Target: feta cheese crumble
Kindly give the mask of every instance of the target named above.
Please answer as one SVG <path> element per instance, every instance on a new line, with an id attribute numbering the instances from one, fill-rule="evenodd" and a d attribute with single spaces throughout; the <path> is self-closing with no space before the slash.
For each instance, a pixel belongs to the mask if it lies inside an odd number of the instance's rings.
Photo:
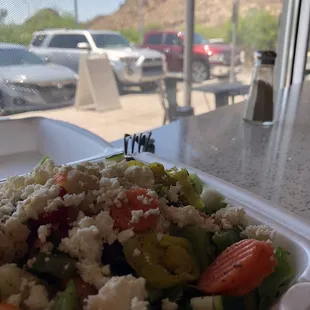
<path id="1" fill-rule="evenodd" d="M 133 252 L 133 256 L 137 256 L 141 255 L 141 251 L 139 249 L 135 248 Z"/>
<path id="2" fill-rule="evenodd" d="M 262 240 L 260 241 L 274 240 L 276 234 L 274 230 L 268 226 L 266 225 L 248 225 L 241 234 L 244 237 L 251 239 Z"/>
<path id="3" fill-rule="evenodd" d="M 178 308 L 178 304 L 174 302 L 172 302 L 167 298 L 165 299 L 163 299 L 162 302 L 162 310 L 177 310 Z"/>
<path id="4" fill-rule="evenodd" d="M 85 309 L 88 310 L 103 310 L 108 309 L 127 310 L 131 310 L 132 304 L 137 305 L 139 301 L 144 301 L 147 296 L 147 292 L 145 288 L 145 278 L 136 278 L 130 275 L 127 276 L 117 277 L 112 277 L 99 291 L 97 295 L 89 296 L 85 304 L 86 304 Z M 146 307 L 147 303 L 144 304 Z"/>
<path id="5" fill-rule="evenodd" d="M 109 276 L 109 270 L 105 270 L 107 269 L 103 267 L 101 267 L 99 263 L 90 262 L 86 260 L 82 262 L 77 264 L 77 267 L 80 275 L 84 282 L 94 286 L 98 289 L 100 289 L 109 279 L 108 274 Z"/>
<path id="6" fill-rule="evenodd" d="M 245 218 L 245 211 L 243 208 L 237 207 L 233 207 L 229 205 L 227 207 L 219 210 L 214 214 L 214 218 L 222 223 L 223 229 L 229 229 L 237 225 L 244 225 L 246 221 Z"/>
<path id="7" fill-rule="evenodd" d="M 43 225 L 39 226 L 38 231 L 38 237 L 41 242 L 41 243 L 45 243 L 48 236 L 50 235 L 51 231 L 51 224 L 46 224 L 48 225 Z"/>
<path id="8" fill-rule="evenodd" d="M 209 231 L 214 232 L 219 230 L 218 224 L 217 226 L 211 217 L 203 216 L 201 214 L 195 207 L 189 205 L 187 206 L 181 207 L 165 206 L 162 210 L 166 218 L 174 223 L 180 227 L 184 227 L 190 225 L 196 225 L 204 228 Z"/>

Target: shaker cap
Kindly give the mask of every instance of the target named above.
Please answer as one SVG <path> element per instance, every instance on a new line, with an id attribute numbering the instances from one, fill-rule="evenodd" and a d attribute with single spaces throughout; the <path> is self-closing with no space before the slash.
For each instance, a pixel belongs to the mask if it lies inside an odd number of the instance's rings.
<path id="1" fill-rule="evenodd" d="M 277 56 L 277 54 L 273 51 L 266 51 L 263 50 L 259 51 L 255 51 L 254 54 L 254 58 L 257 65 L 273 65 L 275 64 L 275 60 Z"/>

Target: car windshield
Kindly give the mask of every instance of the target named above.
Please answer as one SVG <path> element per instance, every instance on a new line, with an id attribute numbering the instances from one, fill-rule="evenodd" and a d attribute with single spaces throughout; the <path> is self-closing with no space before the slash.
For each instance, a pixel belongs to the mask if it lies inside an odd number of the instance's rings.
<path id="1" fill-rule="evenodd" d="M 208 40 L 204 38 L 200 35 L 196 33 L 194 35 L 194 44 L 199 44 L 197 45 L 201 44 L 201 45 L 209 43 L 209 41 Z"/>
<path id="2" fill-rule="evenodd" d="M 19 48 L 0 48 L 0 66 L 9 66 L 30 65 L 36 65 L 43 64 L 44 62 L 40 57 L 30 52 L 25 49 Z"/>
<path id="3" fill-rule="evenodd" d="M 92 34 L 92 37 L 95 43 L 98 48 L 119 48 L 130 47 L 130 43 L 123 37 L 121 35 L 115 34 Z"/>

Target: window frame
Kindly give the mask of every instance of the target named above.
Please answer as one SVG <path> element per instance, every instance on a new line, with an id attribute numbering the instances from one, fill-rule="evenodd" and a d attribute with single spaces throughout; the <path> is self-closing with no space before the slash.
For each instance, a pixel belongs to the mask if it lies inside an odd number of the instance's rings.
<path id="1" fill-rule="evenodd" d="M 47 39 L 48 35 L 46 34 L 42 34 L 43 33 L 39 34 L 35 34 L 32 39 L 30 45 L 34 47 L 42 47 Z M 40 40 L 41 44 L 37 45 L 32 44 L 39 38 L 39 37 L 44 38 Z"/>

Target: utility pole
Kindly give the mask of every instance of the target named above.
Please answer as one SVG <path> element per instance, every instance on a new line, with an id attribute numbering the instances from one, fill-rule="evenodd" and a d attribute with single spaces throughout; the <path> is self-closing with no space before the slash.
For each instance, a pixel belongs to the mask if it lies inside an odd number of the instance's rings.
<path id="1" fill-rule="evenodd" d="M 186 0 L 186 7 L 185 18 L 186 24 L 184 54 L 184 67 L 183 71 L 184 87 L 184 106 L 191 106 L 192 81 L 192 63 L 193 47 L 194 25 L 195 4 L 195 0 Z"/>
<path id="2" fill-rule="evenodd" d="M 78 0 L 74 0 L 74 13 L 75 23 L 77 27 L 79 23 L 78 14 Z"/>
<path id="3" fill-rule="evenodd" d="M 139 28 L 140 38 L 140 42 L 142 45 L 144 34 L 144 19 L 143 8 L 144 0 L 139 0 Z"/>
<path id="4" fill-rule="evenodd" d="M 233 4 L 232 23 L 232 45 L 231 52 L 230 75 L 229 80 L 231 83 L 235 82 L 235 69 L 236 49 L 237 38 L 238 26 L 238 22 L 239 4 L 239 0 L 234 0 Z"/>

